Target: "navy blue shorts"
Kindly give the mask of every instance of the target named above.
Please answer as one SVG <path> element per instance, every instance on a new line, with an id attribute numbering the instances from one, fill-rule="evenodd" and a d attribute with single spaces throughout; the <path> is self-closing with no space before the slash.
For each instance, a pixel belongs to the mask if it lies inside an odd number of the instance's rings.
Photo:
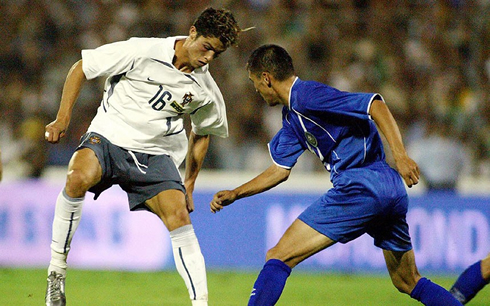
<path id="1" fill-rule="evenodd" d="M 97 199 L 102 192 L 113 185 L 118 184 L 127 194 L 130 207 L 130 210 L 150 210 L 145 206 L 145 201 L 154 197 L 162 191 L 172 189 L 180 190 L 185 193 L 185 189 L 179 171 L 171 159 L 168 155 L 152 155 L 129 151 L 114 145 L 105 138 L 97 133 L 89 132 L 82 136 L 80 144 L 76 150 L 84 148 L 89 148 L 94 151 L 99 161 L 102 168 L 102 180 L 88 190 L 95 194 L 94 199 Z"/>
<path id="2" fill-rule="evenodd" d="M 408 208 L 408 197 L 402 179 L 396 171 L 383 162 L 378 162 L 365 168 L 351 169 L 343 171 L 333 180 L 335 186 L 305 210 L 298 218 L 313 228 L 336 242 L 345 243 L 353 240 L 366 233 L 373 237 L 376 246 L 386 250 L 395 251 L 408 251 L 412 248 L 406 216 Z"/>

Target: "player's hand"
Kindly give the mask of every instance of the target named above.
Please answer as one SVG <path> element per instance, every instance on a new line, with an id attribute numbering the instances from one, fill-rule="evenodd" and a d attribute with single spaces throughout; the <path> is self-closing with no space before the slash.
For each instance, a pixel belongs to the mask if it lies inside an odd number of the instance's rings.
<path id="1" fill-rule="evenodd" d="M 230 205 L 231 204 L 236 200 L 237 196 L 236 192 L 232 190 L 225 190 L 217 192 L 214 196 L 213 199 L 210 204 L 211 212 L 215 213 L 218 212 L 226 206 Z"/>
<path id="2" fill-rule="evenodd" d="M 63 123 L 57 120 L 56 120 L 46 125 L 45 130 L 45 138 L 48 142 L 53 143 L 58 143 L 62 137 L 63 138 L 65 136 L 65 132 L 68 124 Z"/>
<path id="3" fill-rule="evenodd" d="M 186 204 L 188 212 L 190 213 L 194 211 L 194 203 L 192 193 L 187 193 L 186 196 Z"/>
<path id="4" fill-rule="evenodd" d="M 410 188 L 418 183 L 420 178 L 420 172 L 417 163 L 411 159 L 408 155 L 406 155 L 396 160 L 396 164 L 398 171 L 402 177 L 409 188 Z"/>

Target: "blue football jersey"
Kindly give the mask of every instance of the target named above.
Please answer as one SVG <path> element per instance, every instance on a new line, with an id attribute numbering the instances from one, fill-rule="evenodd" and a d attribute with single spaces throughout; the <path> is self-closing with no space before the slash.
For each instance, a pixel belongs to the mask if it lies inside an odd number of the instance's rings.
<path id="1" fill-rule="evenodd" d="M 282 167 L 290 169 L 294 166 L 298 158 L 305 150 L 309 150 L 319 157 L 327 170 L 331 172 L 331 178 L 345 169 L 362 167 L 377 161 L 385 161 L 383 145 L 375 124 L 368 113 L 371 103 L 376 99 L 383 99 L 380 94 L 370 93 L 356 93 L 344 92 L 324 84 L 312 81 L 303 81 L 297 78 L 291 89 L 289 107 L 284 107 L 282 113 L 282 127 L 268 145 L 273 162 Z"/>

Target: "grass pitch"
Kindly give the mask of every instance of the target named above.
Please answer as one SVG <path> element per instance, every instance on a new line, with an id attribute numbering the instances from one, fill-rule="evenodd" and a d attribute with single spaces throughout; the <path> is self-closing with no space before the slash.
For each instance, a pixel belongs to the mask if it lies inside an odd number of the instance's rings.
<path id="1" fill-rule="evenodd" d="M 103 305 L 191 305 L 183 281 L 177 273 L 172 271 L 151 272 L 90 271 L 82 270 L 69 270 L 66 284 L 67 302 L 69 306 Z M 367 305 L 371 306 L 402 305 L 422 305 L 407 296 L 398 292 L 392 285 L 387 274 L 377 276 L 309 273 L 298 271 L 294 271 L 288 281 L 278 306 L 317 306 L 321 305 L 352 306 Z M 43 305 L 47 274 L 44 269 L 16 269 L 2 268 L 0 272 L 0 305 Z M 225 272 L 208 270 L 209 306 L 220 306 L 246 305 L 249 294 L 258 272 Z M 476 306 L 490 305 L 490 288 L 485 288 L 467 305 Z M 454 281 L 455 277 L 429 277 L 434 281 L 448 289 Z"/>

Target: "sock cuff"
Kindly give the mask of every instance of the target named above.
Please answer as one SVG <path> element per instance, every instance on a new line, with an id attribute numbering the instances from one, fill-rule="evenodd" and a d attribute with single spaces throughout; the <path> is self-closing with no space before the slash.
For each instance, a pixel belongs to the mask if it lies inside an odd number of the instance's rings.
<path id="1" fill-rule="evenodd" d="M 488 284 L 488 281 L 484 279 L 481 270 L 481 260 L 473 264 L 469 267 L 467 269 L 464 273 L 468 274 L 467 275 L 467 278 L 472 282 L 474 286 L 481 289 L 482 288 L 487 284 Z"/>
<path id="2" fill-rule="evenodd" d="M 282 261 L 277 259 L 271 259 L 267 261 L 264 267 L 269 266 L 274 266 L 278 267 L 287 273 L 288 277 L 289 276 L 292 270 L 291 268 Z"/>
<path id="3" fill-rule="evenodd" d="M 62 191 L 62 195 L 65 199 L 66 200 L 71 203 L 78 203 L 83 201 L 84 199 L 84 197 L 77 198 L 73 198 L 67 195 L 66 191 L 65 190 L 64 188 Z"/>
<path id="4" fill-rule="evenodd" d="M 189 225 L 185 225 L 174 230 L 169 232 L 171 238 L 179 235 L 184 234 L 188 232 L 194 232 L 193 225 L 191 224 L 187 224 Z"/>
<path id="5" fill-rule="evenodd" d="M 198 241 L 196 236 L 192 225 L 190 224 L 191 225 L 186 225 L 176 229 L 170 232 L 170 236 L 173 247 L 176 248 L 192 245 L 198 244 Z"/>
<path id="6" fill-rule="evenodd" d="M 489 283 L 489 281 L 484 279 L 481 270 L 481 265 L 482 261 L 480 259 L 479 261 L 473 264 L 471 268 L 473 268 L 475 271 L 476 276 L 481 285 L 483 286 Z"/>
<path id="7" fill-rule="evenodd" d="M 420 297 L 426 285 L 431 282 L 430 280 L 424 277 L 422 277 L 417 283 L 416 285 L 410 294 L 411 297 L 417 300 L 420 300 Z"/>

